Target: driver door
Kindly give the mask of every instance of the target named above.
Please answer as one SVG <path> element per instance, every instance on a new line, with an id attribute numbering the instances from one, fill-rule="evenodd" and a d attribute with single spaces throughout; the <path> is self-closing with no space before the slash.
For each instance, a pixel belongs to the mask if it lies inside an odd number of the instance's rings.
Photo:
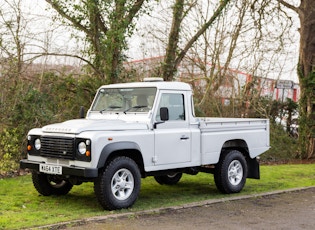
<path id="1" fill-rule="evenodd" d="M 156 113 L 155 120 L 160 124 L 157 124 L 154 130 L 155 138 L 155 153 L 154 160 L 155 165 L 162 165 L 189 162 L 191 161 L 191 132 L 189 126 L 185 109 L 185 98 L 184 93 L 172 93 L 165 91 L 160 94 L 159 103 Z M 169 118 L 165 123 L 161 121 L 159 112 L 161 107 L 168 108 Z"/>

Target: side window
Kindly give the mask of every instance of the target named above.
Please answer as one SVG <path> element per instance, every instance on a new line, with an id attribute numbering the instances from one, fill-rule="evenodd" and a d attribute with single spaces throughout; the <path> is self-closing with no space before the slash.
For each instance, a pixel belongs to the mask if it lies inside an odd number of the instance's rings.
<path id="1" fill-rule="evenodd" d="M 169 112 L 169 120 L 185 120 L 185 114 L 184 99 L 184 95 L 182 94 L 178 94 L 164 93 L 161 95 L 161 99 L 158 108 L 156 120 L 159 121 L 160 119 L 159 112 L 161 107 L 167 107 Z"/>

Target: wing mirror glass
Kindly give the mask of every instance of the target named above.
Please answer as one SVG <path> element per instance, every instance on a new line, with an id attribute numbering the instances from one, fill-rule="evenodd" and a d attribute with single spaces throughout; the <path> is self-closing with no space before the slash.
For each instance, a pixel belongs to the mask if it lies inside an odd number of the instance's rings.
<path id="1" fill-rule="evenodd" d="M 161 121 L 165 121 L 169 120 L 169 112 L 167 107 L 161 107 L 160 110 L 160 117 Z"/>

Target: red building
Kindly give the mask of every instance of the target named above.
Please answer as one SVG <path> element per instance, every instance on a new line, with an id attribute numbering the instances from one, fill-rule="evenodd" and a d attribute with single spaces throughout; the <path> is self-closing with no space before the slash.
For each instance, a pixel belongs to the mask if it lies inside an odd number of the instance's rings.
<path id="1" fill-rule="evenodd" d="M 224 105 L 232 98 L 240 98 L 240 96 L 249 96 L 252 94 L 265 97 L 269 97 L 275 100 L 279 100 L 284 101 L 289 98 L 296 102 L 299 100 L 300 94 L 300 89 L 298 84 L 291 81 L 279 81 L 276 79 L 254 76 L 248 73 L 233 69 L 221 67 L 216 67 L 209 63 L 204 64 L 199 61 L 193 61 L 184 59 L 178 69 L 176 80 L 187 82 L 191 84 L 199 90 L 206 91 L 210 86 L 215 96 L 221 98 Z M 164 60 L 164 56 L 159 56 L 125 63 L 125 66 L 140 71 L 140 75 L 146 77 L 151 77 L 153 70 L 155 75 L 158 73 L 157 68 Z M 284 85 L 279 85 L 279 83 L 287 83 Z"/>

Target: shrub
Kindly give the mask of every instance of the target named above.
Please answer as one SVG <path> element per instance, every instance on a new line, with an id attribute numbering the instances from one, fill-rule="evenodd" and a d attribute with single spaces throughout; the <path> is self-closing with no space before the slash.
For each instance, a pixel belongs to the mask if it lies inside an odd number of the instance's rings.
<path id="1" fill-rule="evenodd" d="M 274 122 L 271 122 L 270 127 L 270 143 L 271 147 L 268 151 L 261 155 L 261 160 L 264 162 L 285 162 L 295 158 L 298 156 L 298 143 L 297 139 L 292 138 L 284 129 L 283 126 L 275 124 Z"/>
<path id="2" fill-rule="evenodd" d="M 92 101 L 96 90 L 101 84 L 99 80 L 88 77 L 58 76 L 53 73 L 46 73 L 42 76 L 33 76 L 32 81 L 21 81 L 7 93 L 10 93 L 0 105 L 0 111 L 2 115 L 0 126 L 0 175 L 8 171 L 17 170 L 19 166 L 18 161 L 26 156 L 26 137 L 29 130 L 36 127 L 41 127 L 48 124 L 65 121 L 69 119 L 78 118 L 80 106 L 88 107 Z M 4 96 L 5 94 L 1 91 Z"/>
<path id="3" fill-rule="evenodd" d="M 18 168 L 18 164 L 17 160 L 19 159 L 20 153 L 19 149 L 20 151 L 19 145 L 20 147 L 18 132 L 17 133 L 17 128 L 12 128 L 14 129 L 3 129 L 3 130 L 0 134 L 0 150 L 1 148 L 0 155 L 0 174 L 2 174 L 10 171 L 14 171 Z"/>

